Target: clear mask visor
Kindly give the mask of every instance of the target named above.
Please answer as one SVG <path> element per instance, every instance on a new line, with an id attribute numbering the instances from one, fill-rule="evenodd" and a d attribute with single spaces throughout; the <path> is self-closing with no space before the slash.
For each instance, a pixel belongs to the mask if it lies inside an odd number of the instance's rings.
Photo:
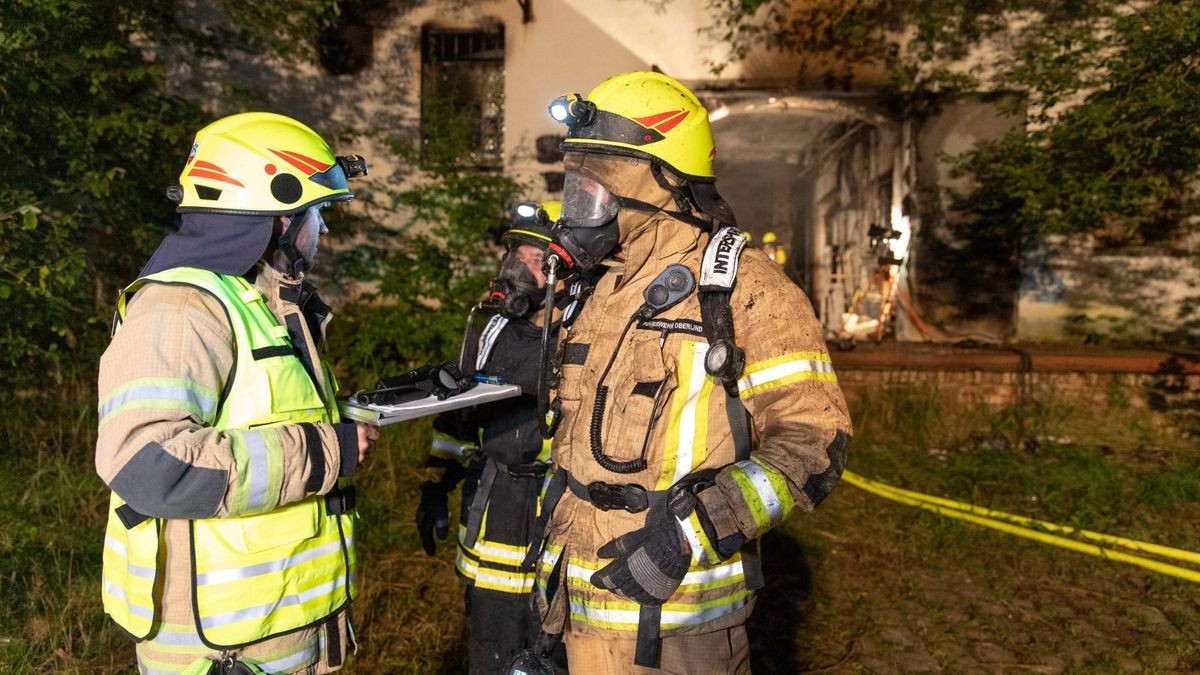
<path id="1" fill-rule="evenodd" d="M 565 175 L 560 221 L 563 226 L 588 228 L 601 226 L 611 221 L 616 217 L 619 207 L 617 200 L 604 185 L 592 178 L 573 171 L 567 171 Z"/>
<path id="2" fill-rule="evenodd" d="M 545 278 L 542 272 L 542 263 L 544 256 L 544 250 L 528 244 L 520 244 L 511 248 L 506 254 L 501 264 L 497 277 L 517 283 L 532 289 L 544 288 Z"/>

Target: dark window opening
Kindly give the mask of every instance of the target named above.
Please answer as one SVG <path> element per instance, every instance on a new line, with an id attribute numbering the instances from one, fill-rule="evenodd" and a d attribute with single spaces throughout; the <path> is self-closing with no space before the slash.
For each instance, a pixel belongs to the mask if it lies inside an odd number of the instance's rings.
<path id="1" fill-rule="evenodd" d="M 546 164 L 555 164 L 562 161 L 563 157 L 560 147 L 565 137 L 561 135 L 544 135 L 538 137 L 535 142 L 536 154 L 536 158 L 538 162 Z"/>
<path id="2" fill-rule="evenodd" d="M 375 26 L 378 19 L 367 1 L 358 0 L 344 4 L 338 20 L 321 32 L 319 44 L 317 48 L 319 63 L 331 75 L 353 75 L 361 72 L 372 64 L 373 60 Z"/>
<path id="3" fill-rule="evenodd" d="M 503 159 L 504 63 L 504 25 L 498 23 L 492 27 L 469 29 L 450 29 L 425 26 L 422 30 L 421 138 L 423 155 L 427 157 L 432 153 L 451 155 L 458 161 L 485 168 L 502 168 Z"/>

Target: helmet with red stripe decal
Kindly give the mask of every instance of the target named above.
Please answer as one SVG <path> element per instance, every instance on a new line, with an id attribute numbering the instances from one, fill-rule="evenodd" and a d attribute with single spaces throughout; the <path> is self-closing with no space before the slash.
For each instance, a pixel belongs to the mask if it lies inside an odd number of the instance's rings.
<path id="1" fill-rule="evenodd" d="M 241 214 L 285 215 L 303 211 L 314 204 L 352 199 L 346 178 L 367 174 L 365 162 L 358 156 L 336 157 L 323 139 L 307 126 L 291 118 L 273 113 L 252 112 L 229 116 L 212 123 L 198 132 L 176 188 L 168 189 L 168 196 L 179 203 L 178 212 L 207 212 Z"/>
<path id="2" fill-rule="evenodd" d="M 715 147 L 706 109 L 691 91 L 669 76 L 656 72 L 637 71 L 616 75 L 599 84 L 584 98 L 573 94 L 558 98 L 550 106 L 551 115 L 568 126 L 568 132 L 561 149 L 565 152 L 577 151 L 627 155 L 658 162 L 682 178 L 712 182 Z"/>

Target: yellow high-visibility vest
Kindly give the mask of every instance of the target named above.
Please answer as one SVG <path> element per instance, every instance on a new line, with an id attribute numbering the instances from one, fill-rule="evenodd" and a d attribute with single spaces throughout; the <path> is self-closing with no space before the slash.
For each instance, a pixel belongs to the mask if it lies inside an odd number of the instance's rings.
<path id="1" fill-rule="evenodd" d="M 263 513 L 190 521 L 196 629 L 205 643 L 214 648 L 233 648 L 318 623 L 348 604 L 355 594 L 354 513 L 330 514 L 322 496 L 314 496 Z M 337 423 L 340 419 L 332 397 L 337 387 L 328 368 L 321 364 L 329 401 L 324 401 L 300 360 L 291 352 L 287 329 L 276 320 L 259 293 L 246 279 L 192 268 L 174 268 L 139 279 L 124 290 L 118 304 L 118 324 L 124 317 L 126 299 L 147 282 L 194 286 L 211 294 L 222 304 L 229 319 L 238 354 L 231 384 L 212 425 L 219 430 L 237 431 L 261 459 L 260 468 L 271 462 L 272 445 L 277 442 L 272 432 L 262 433 L 264 427 L 305 422 Z M 105 611 L 128 633 L 138 640 L 148 637 L 161 611 L 155 585 L 163 573 L 159 537 L 163 520 L 150 517 L 128 528 L 117 512 L 125 503 L 114 493 L 111 498 L 103 559 L 103 603 Z"/>

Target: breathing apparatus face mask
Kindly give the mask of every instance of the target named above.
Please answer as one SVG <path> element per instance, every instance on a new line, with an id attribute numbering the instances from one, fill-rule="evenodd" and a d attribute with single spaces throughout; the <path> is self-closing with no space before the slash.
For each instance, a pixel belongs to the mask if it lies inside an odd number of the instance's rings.
<path id="1" fill-rule="evenodd" d="M 541 270 L 544 254 L 542 248 L 529 244 L 518 244 L 510 248 L 501 264 L 498 274 L 492 282 L 490 297 L 502 314 L 511 318 L 520 318 L 528 316 L 539 308 L 543 302 L 545 279 Z"/>
<path id="2" fill-rule="evenodd" d="M 619 209 L 619 199 L 614 195 L 599 181 L 576 171 L 568 170 L 565 175 L 561 217 L 553 230 L 554 242 L 565 253 L 564 262 L 568 267 L 587 272 L 596 268 L 602 259 L 616 248 L 619 238 L 617 216 Z"/>
<path id="3" fill-rule="evenodd" d="M 294 215 L 288 228 L 274 240 L 275 251 L 284 257 L 287 275 L 297 279 L 314 267 L 320 236 L 329 232 L 319 210 L 327 204 L 318 204 Z"/>

